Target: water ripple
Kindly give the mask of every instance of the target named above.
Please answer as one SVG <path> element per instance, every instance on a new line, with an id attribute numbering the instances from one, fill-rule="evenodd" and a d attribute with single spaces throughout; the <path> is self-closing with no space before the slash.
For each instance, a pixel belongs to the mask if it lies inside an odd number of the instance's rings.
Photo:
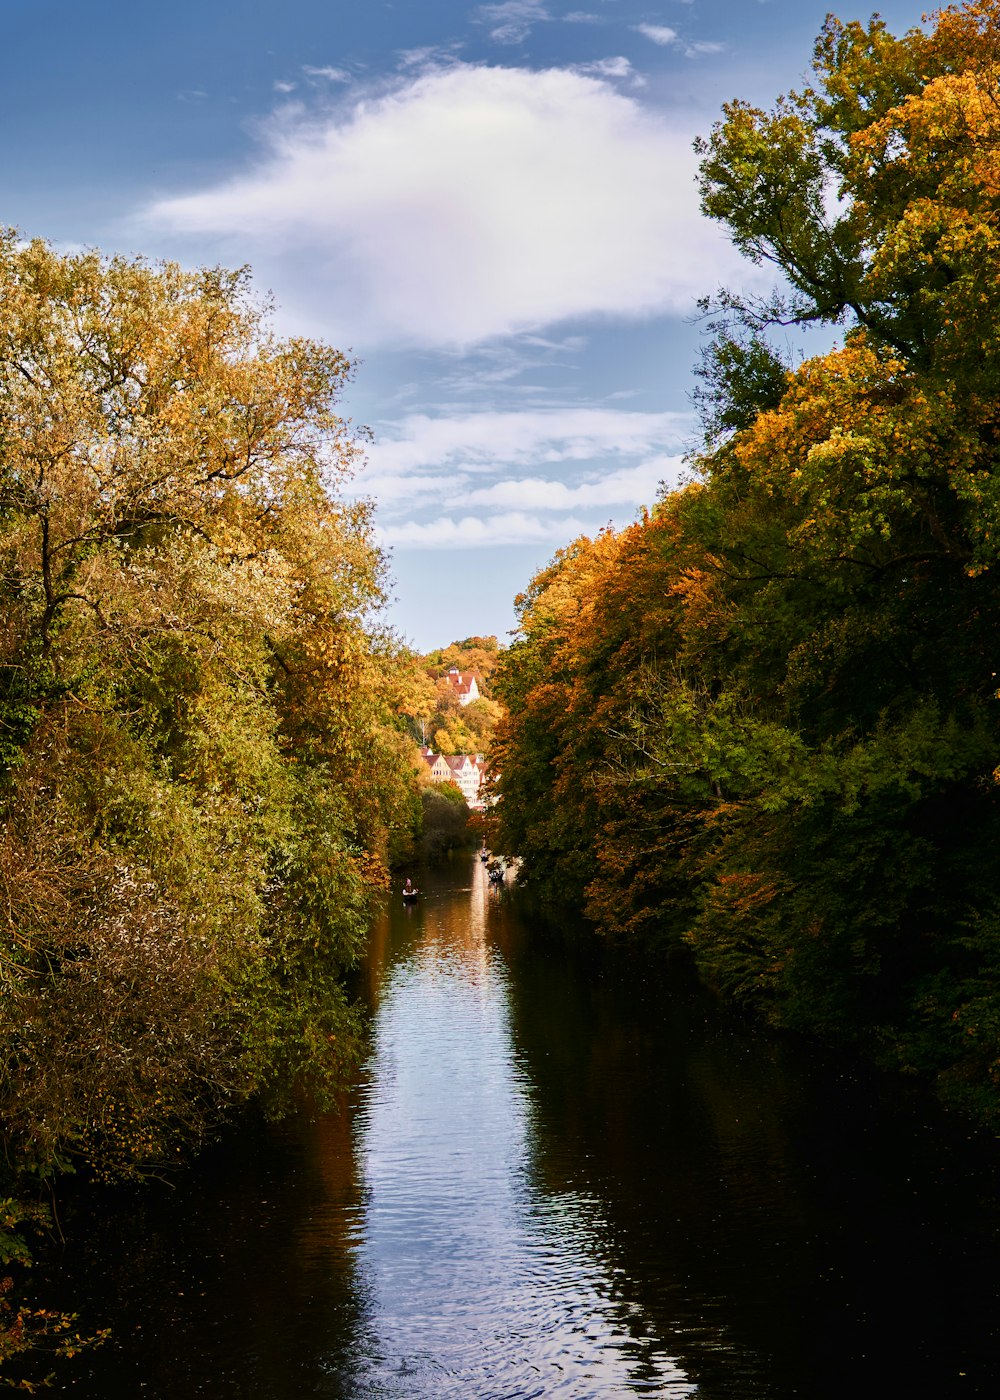
<path id="1" fill-rule="evenodd" d="M 621 1296 L 621 1283 L 601 1255 L 607 1229 L 595 1198 L 570 1191 L 546 1190 L 536 1178 L 533 1161 L 534 1110 L 530 1082 L 511 1041 L 507 972 L 497 952 L 434 919 L 410 954 L 392 967 L 383 983 L 376 1021 L 376 1047 L 355 1121 L 358 1168 L 365 1187 L 357 1260 L 369 1306 L 350 1376 L 349 1394 L 360 1396 L 474 1397 L 478 1400 L 645 1395 L 681 1400 L 697 1388 L 642 1324 L 642 1308 Z"/>

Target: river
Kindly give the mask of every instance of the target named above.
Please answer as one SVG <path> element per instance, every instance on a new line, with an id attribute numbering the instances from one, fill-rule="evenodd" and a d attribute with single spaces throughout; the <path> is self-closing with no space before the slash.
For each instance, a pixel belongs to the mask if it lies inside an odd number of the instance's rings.
<path id="1" fill-rule="evenodd" d="M 972 1141 L 919 1093 L 837 1056 L 747 1026 L 722 1012 L 688 980 L 586 947 L 570 949 L 526 926 L 507 892 L 490 889 L 478 860 L 426 875 L 417 906 L 394 905 L 375 926 L 363 983 L 373 1014 L 373 1054 L 342 1113 L 232 1134 L 175 1187 L 66 1204 L 66 1248 L 40 1268 L 39 1293 L 79 1308 L 85 1324 L 113 1326 L 113 1342 L 61 1368 L 55 1392 L 98 1399 L 453 1397 L 457 1400 L 647 1396 L 709 1400 L 945 1399 L 1000 1394 L 1000 1193 L 993 1144 Z"/>

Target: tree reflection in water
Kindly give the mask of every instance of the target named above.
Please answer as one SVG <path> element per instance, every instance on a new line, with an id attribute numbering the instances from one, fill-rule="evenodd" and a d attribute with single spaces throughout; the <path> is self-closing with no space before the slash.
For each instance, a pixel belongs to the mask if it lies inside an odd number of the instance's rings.
<path id="1" fill-rule="evenodd" d="M 995 1147 L 973 1147 L 923 1099 L 839 1059 L 729 1020 L 676 970 L 662 976 L 574 940 L 568 949 L 525 922 L 508 892 L 489 889 L 479 860 L 422 875 L 419 905 L 390 908 L 376 926 L 361 983 L 373 1009 L 373 1056 L 342 1115 L 302 1115 L 279 1130 L 247 1123 L 170 1191 L 70 1197 L 63 1203 L 67 1249 L 40 1269 L 39 1291 L 53 1305 L 80 1309 L 84 1326 L 114 1326 L 114 1343 L 73 1363 L 65 1391 L 90 1400 L 369 1397 L 599 1400 L 628 1394 L 712 1400 L 841 1400 L 845 1396 L 990 1396 L 1000 1392 Z"/>

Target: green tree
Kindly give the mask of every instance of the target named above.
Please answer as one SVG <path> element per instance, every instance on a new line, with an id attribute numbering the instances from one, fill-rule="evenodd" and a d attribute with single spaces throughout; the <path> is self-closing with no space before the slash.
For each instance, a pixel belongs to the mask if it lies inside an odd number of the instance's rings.
<path id="1" fill-rule="evenodd" d="M 438 860 L 449 852 L 471 846 L 477 841 L 470 820 L 470 812 L 464 797 L 458 787 L 451 783 L 429 783 L 421 792 L 422 822 L 419 849 L 422 858 L 432 862 Z"/>
<path id="2" fill-rule="evenodd" d="M 358 955 L 394 835 L 412 820 L 413 773 L 391 710 L 400 668 L 397 650 L 372 621 L 382 600 L 384 564 L 372 541 L 368 505 L 344 503 L 337 490 L 357 451 L 335 403 L 352 366 L 341 353 L 313 342 L 275 339 L 242 274 L 59 253 L 7 233 L 0 242 L 0 754 L 3 758 L 0 945 L 0 1109 L 9 1162 L 46 1173 L 76 1158 L 107 1174 L 162 1169 L 204 1138 L 231 1105 L 260 1094 L 277 1107 L 298 1084 L 332 1088 L 359 1053 L 358 1018 L 343 990 L 342 975 Z"/>

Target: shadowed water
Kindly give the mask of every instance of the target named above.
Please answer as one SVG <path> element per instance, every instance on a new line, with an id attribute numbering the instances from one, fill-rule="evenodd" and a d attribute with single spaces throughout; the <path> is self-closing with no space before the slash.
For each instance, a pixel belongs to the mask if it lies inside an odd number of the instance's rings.
<path id="1" fill-rule="evenodd" d="M 727 1020 L 680 974 L 645 976 L 642 964 L 564 948 L 526 929 L 505 893 L 489 889 L 480 862 L 465 862 L 426 879 L 419 905 L 391 908 L 375 927 L 364 987 L 373 1012 L 373 1054 L 343 1114 L 236 1134 L 173 1191 L 106 1196 L 96 1214 L 68 1203 L 67 1248 L 43 1281 L 98 1325 L 112 1323 L 114 1344 L 63 1369 L 57 1391 L 107 1400 L 129 1397 L 467 1397 L 471 1399 L 646 1396 L 757 1400 L 1000 1394 L 995 1156 L 990 1145 L 970 1144 L 922 1098 L 855 1066 Z"/>

